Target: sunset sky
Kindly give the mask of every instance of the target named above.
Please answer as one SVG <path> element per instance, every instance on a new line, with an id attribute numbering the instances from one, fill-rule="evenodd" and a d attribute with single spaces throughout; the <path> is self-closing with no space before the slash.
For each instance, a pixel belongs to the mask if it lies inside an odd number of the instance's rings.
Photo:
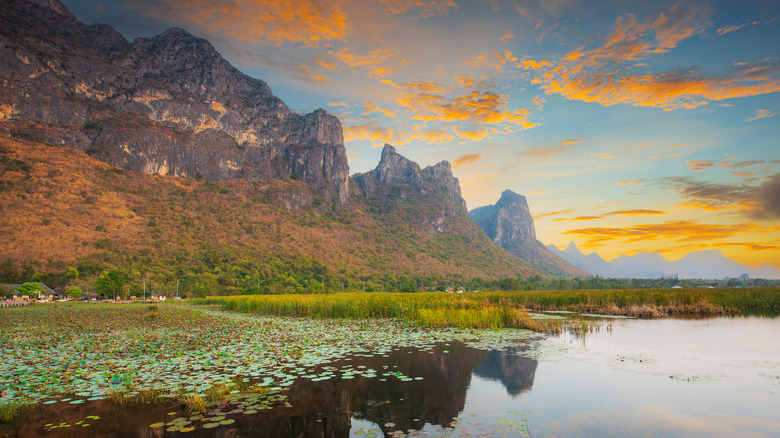
<path id="1" fill-rule="evenodd" d="M 780 116 L 780 1 L 508 0 L 129 0 L 104 1 L 63 0 L 82 22 L 110 24 L 130 40 L 155 35 L 174 25 L 211 41 L 221 54 L 244 73 L 263 80 L 295 111 L 306 112 L 322 107 L 341 118 L 352 173 L 368 171 L 378 163 L 382 144 L 389 143 L 423 167 L 446 159 L 452 163 L 469 209 L 494 203 L 506 188 L 527 196 L 540 241 L 561 247 L 574 240 L 585 253 L 596 251 L 608 260 L 622 254 L 659 250 L 672 261 L 693 250 L 719 249 L 736 261 L 756 268 L 765 262 L 780 268 Z"/>

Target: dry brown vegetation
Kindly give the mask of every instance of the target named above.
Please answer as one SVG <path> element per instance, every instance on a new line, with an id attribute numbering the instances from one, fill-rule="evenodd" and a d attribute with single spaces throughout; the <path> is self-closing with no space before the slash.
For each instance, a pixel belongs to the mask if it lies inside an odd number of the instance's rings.
<path id="1" fill-rule="evenodd" d="M 466 216 L 455 219 L 454 232 L 427 234 L 410 225 L 414 215 L 427 215 L 434 206 L 418 205 L 413 208 L 383 211 L 356 197 L 349 206 L 340 209 L 319 198 L 303 183 L 287 180 L 209 182 L 195 179 L 145 174 L 114 168 L 75 149 L 0 137 L 0 230 L 5 244 L 0 247 L 0 261 L 9 259 L 19 264 L 34 263 L 39 272 L 61 272 L 86 260 L 103 267 L 115 266 L 128 271 L 151 272 L 159 278 L 189 273 L 222 276 L 238 263 L 244 271 L 238 280 L 224 281 L 219 286 L 240 287 L 242 278 L 255 285 L 259 279 L 283 275 L 294 278 L 299 286 L 307 275 L 322 283 L 325 276 L 330 277 L 332 288 L 356 278 L 376 280 L 377 290 L 382 286 L 382 276 L 397 275 L 464 278 L 490 278 L 528 276 L 535 272 L 528 265 L 493 245 Z M 283 201 L 294 196 L 312 200 L 311 205 L 288 210 Z"/>

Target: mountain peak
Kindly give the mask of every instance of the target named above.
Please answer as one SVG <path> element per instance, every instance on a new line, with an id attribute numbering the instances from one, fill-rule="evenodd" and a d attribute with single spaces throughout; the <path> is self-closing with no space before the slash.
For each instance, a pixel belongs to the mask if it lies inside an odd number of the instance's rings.
<path id="1" fill-rule="evenodd" d="M 564 250 L 564 252 L 575 255 L 584 255 L 573 240 L 568 245 Z"/>
<path id="2" fill-rule="evenodd" d="M 506 250 L 542 270 L 557 274 L 581 275 L 585 274 L 556 256 L 542 245 L 536 238 L 534 223 L 525 197 L 508 189 L 503 191 L 499 199 L 495 204 L 476 208 L 470 212 L 472 219 L 483 229 L 490 239 Z"/>
<path id="3" fill-rule="evenodd" d="M 62 15 L 71 16 L 72 15 L 65 5 L 59 0 L 26 0 L 32 3 L 50 9 Z"/>

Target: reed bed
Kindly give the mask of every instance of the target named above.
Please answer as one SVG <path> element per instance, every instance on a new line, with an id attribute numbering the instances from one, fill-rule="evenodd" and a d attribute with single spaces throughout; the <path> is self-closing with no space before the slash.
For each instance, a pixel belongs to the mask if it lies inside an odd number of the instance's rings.
<path id="1" fill-rule="evenodd" d="M 539 331 L 559 331 L 564 323 L 559 320 L 535 319 L 528 312 L 558 311 L 627 316 L 650 319 L 672 316 L 713 316 L 725 314 L 749 314 L 780 315 L 780 288 L 756 288 L 752 289 L 683 289 L 554 291 L 488 292 L 457 294 L 435 293 L 363 293 L 359 292 L 311 295 L 265 295 L 216 297 L 194 300 L 197 304 L 216 305 L 226 310 L 248 313 L 319 318 L 365 319 L 370 318 L 396 318 L 430 327 L 497 328 L 523 328 Z"/>

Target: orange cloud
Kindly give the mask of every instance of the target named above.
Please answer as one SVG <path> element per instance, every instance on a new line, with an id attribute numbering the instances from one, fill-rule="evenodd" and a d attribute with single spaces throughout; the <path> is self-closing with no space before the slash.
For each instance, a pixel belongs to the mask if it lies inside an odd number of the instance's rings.
<path id="1" fill-rule="evenodd" d="M 345 102 L 341 101 L 335 101 L 333 102 L 328 103 L 328 106 L 339 107 L 344 107 L 348 108 L 351 106 Z"/>
<path id="2" fill-rule="evenodd" d="M 373 103 L 369 102 L 364 105 L 363 115 L 367 115 L 375 113 L 380 113 L 390 118 L 395 118 L 397 117 L 396 113 L 392 112 L 391 111 L 377 106 Z"/>
<path id="3" fill-rule="evenodd" d="M 633 185 L 641 182 L 644 180 L 623 180 L 621 182 L 620 180 L 617 184 L 622 186 Z"/>
<path id="4" fill-rule="evenodd" d="M 542 97 L 537 95 L 532 100 L 538 111 L 540 111 L 543 109 L 543 105 L 548 101 Z"/>
<path id="5" fill-rule="evenodd" d="M 453 128 L 454 133 L 456 137 L 473 141 L 480 141 L 485 139 L 496 133 L 501 133 L 498 130 L 489 128 L 464 130 Z"/>
<path id="6" fill-rule="evenodd" d="M 506 31 L 505 32 L 504 34 L 499 40 L 505 43 L 507 43 L 507 42 L 515 37 L 514 31 L 510 29 Z"/>
<path id="7" fill-rule="evenodd" d="M 743 27 L 747 25 L 746 24 L 743 24 L 739 25 L 735 25 L 723 27 L 717 29 L 717 34 L 720 36 L 738 30 Z"/>
<path id="8" fill-rule="evenodd" d="M 629 210 L 623 210 L 615 211 L 605 214 L 608 215 L 655 215 L 668 214 L 667 212 L 655 210 L 643 209 L 633 209 Z"/>
<path id="9" fill-rule="evenodd" d="M 528 121 L 528 109 L 510 110 L 504 110 L 507 103 L 506 96 L 500 95 L 490 91 L 481 91 L 475 90 L 470 92 L 450 98 L 439 94 L 421 93 L 408 93 L 395 100 L 398 104 L 411 110 L 413 119 L 428 121 L 459 122 L 467 122 L 491 125 L 508 124 L 518 126 L 522 129 L 527 129 L 538 125 Z"/>
<path id="10" fill-rule="evenodd" d="M 529 59 L 520 62 L 516 67 L 528 70 L 537 70 L 552 66 L 554 64 L 551 62 L 546 60 L 538 61 L 539 62 Z"/>
<path id="11" fill-rule="evenodd" d="M 396 142 L 399 146 L 410 142 L 419 140 L 429 144 L 442 144 L 450 142 L 456 138 L 454 135 L 442 129 L 438 129 L 434 130 L 429 130 L 415 133 L 401 137 L 401 140 Z"/>
<path id="12" fill-rule="evenodd" d="M 343 39 L 350 30 L 345 14 L 338 3 L 313 0 L 300 0 L 293 2 L 285 0 L 260 0 L 220 2 L 209 0 L 138 0 L 128 3 L 128 7 L 133 8 L 143 15 L 157 19 L 173 21 L 203 29 L 237 39 L 277 45 L 288 43 L 295 43 L 310 47 L 319 46 L 328 41 Z"/>
<path id="13" fill-rule="evenodd" d="M 598 153 L 600 154 L 591 154 L 590 156 L 599 158 L 604 159 L 610 159 L 615 158 L 615 156 L 610 154 L 602 153 Z"/>
<path id="14" fill-rule="evenodd" d="M 715 162 L 710 160 L 692 160 L 688 161 L 687 165 L 693 172 L 702 171 L 711 168 L 715 166 Z"/>
<path id="15" fill-rule="evenodd" d="M 545 195 L 549 193 L 545 190 L 531 190 L 529 193 L 536 195 Z"/>
<path id="16" fill-rule="evenodd" d="M 663 239 L 673 239 L 679 242 L 705 241 L 726 238 L 741 233 L 762 230 L 756 224 L 748 223 L 729 225 L 699 224 L 695 221 L 681 220 L 677 221 L 668 221 L 661 224 L 648 224 L 622 228 L 590 228 L 569 230 L 560 234 L 576 238 L 587 239 L 590 244 L 607 241 L 620 240 L 627 242 L 633 242 Z"/>
<path id="17" fill-rule="evenodd" d="M 568 99 L 599 103 L 605 106 L 626 104 L 672 110 L 684 108 L 691 109 L 716 101 L 733 98 L 754 96 L 780 91 L 780 66 L 775 62 L 768 62 L 738 66 L 731 75 L 701 76 L 687 70 L 658 73 L 638 70 L 636 61 L 663 54 L 673 49 L 683 40 L 702 31 L 709 25 L 707 21 L 707 8 L 686 7 L 678 5 L 673 6 L 668 16 L 662 13 L 657 20 L 640 24 L 632 14 L 620 17 L 612 33 L 601 46 L 593 50 L 577 49 L 562 58 L 554 69 L 545 68 L 531 83 L 540 84 L 547 94 L 560 94 Z"/>
<path id="18" fill-rule="evenodd" d="M 446 89 L 441 85 L 431 81 L 424 81 L 420 80 L 418 81 L 414 81 L 403 84 L 400 87 L 404 88 L 411 92 L 422 93 L 433 93 L 442 94 L 446 92 Z M 462 79 L 468 83 L 473 84 L 473 79 L 466 78 Z M 458 82 L 462 82 L 460 78 Z"/>
<path id="19" fill-rule="evenodd" d="M 552 221 L 587 221 L 591 220 L 604 219 L 604 217 L 602 216 L 579 216 L 581 217 L 569 218 L 565 218 L 553 219 Z"/>
<path id="20" fill-rule="evenodd" d="M 566 209 L 568 210 L 562 210 L 545 213 L 540 214 L 532 217 L 536 220 L 550 216 L 569 214 L 573 212 L 575 210 L 571 209 Z"/>
<path id="21" fill-rule="evenodd" d="M 474 154 L 466 154 L 459 157 L 454 160 L 452 166 L 456 168 L 464 164 L 473 163 L 480 159 L 481 154 L 478 153 Z"/>
<path id="22" fill-rule="evenodd" d="M 370 140 L 373 147 L 386 143 L 393 143 L 395 139 L 395 131 L 379 126 L 374 120 L 360 125 L 344 125 L 343 132 L 345 142 L 364 140 Z"/>
<path id="23" fill-rule="evenodd" d="M 362 69 L 368 71 L 369 78 L 382 79 L 389 79 L 395 68 L 387 65 L 393 59 L 399 55 L 393 50 L 389 49 L 376 49 L 372 50 L 366 54 L 361 54 L 355 53 L 351 48 L 343 47 L 337 51 L 330 51 L 327 53 L 333 56 L 342 63 L 350 67 Z"/>
<path id="24" fill-rule="evenodd" d="M 575 145 L 580 144 L 585 142 L 581 140 L 577 140 L 579 141 L 565 141 L 561 143 L 561 144 L 565 146 L 570 145 Z"/>
<path id="25" fill-rule="evenodd" d="M 745 119 L 746 122 L 767 118 L 775 116 L 775 114 L 768 110 L 764 109 L 758 109 L 756 115 L 752 117 Z"/>

